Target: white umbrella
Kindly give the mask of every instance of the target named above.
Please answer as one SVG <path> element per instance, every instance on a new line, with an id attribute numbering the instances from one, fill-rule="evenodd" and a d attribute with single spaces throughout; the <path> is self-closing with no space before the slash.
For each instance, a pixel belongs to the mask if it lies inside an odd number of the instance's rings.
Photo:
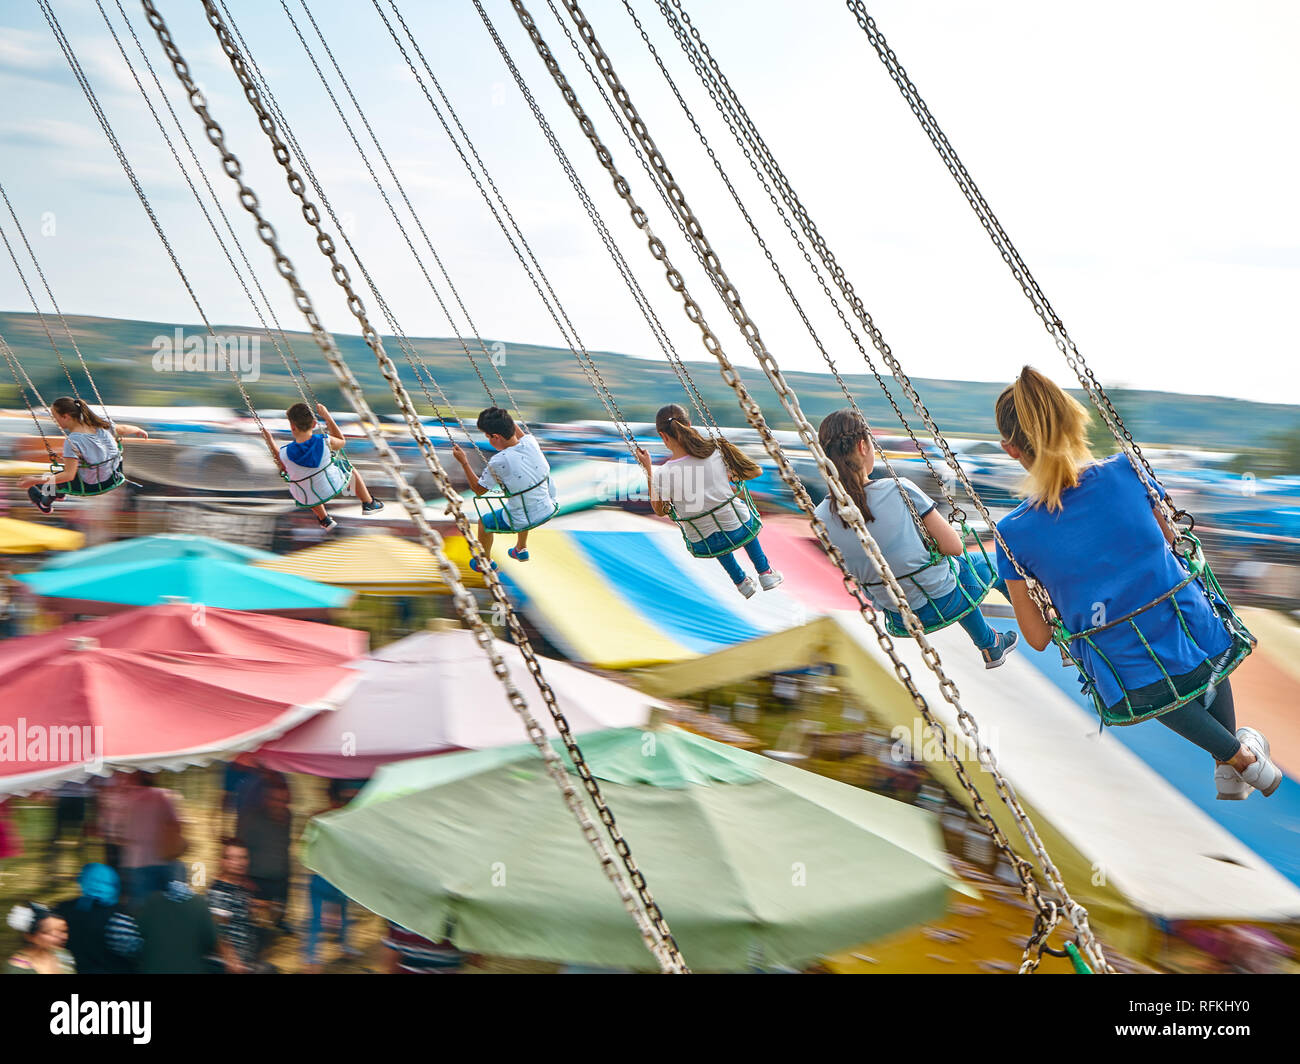
<path id="1" fill-rule="evenodd" d="M 368 778 L 380 764 L 459 749 L 481 749 L 516 744 L 526 739 L 524 728 L 474 636 L 464 628 L 416 633 L 352 664 L 365 674 L 348 700 L 334 713 L 307 722 L 257 751 L 259 760 L 272 768 L 338 778 Z M 543 659 L 543 672 L 575 734 L 613 728 L 635 727 L 647 724 L 652 709 L 669 707 L 633 689 L 561 661 Z M 518 648 L 497 640 L 496 647 L 508 667 L 514 683 L 549 736 L 558 733 Z"/>

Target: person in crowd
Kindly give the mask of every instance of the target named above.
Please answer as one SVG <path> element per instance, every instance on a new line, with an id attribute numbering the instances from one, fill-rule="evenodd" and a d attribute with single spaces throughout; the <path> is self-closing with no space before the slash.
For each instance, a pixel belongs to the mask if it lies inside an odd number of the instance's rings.
<path id="1" fill-rule="evenodd" d="M 137 907 L 135 915 L 142 941 L 137 968 L 141 974 L 204 974 L 213 971 L 211 957 L 218 949 L 217 929 L 205 897 L 195 892 L 187 881 L 184 866 L 177 861 L 165 866 L 166 880 L 162 888 L 148 895 Z"/>
<path id="2" fill-rule="evenodd" d="M 229 974 L 266 973 L 275 970 L 260 958 L 264 938 L 260 921 L 264 922 L 266 903 L 257 899 L 255 883 L 248 877 L 249 853 L 247 845 L 238 837 L 227 837 L 221 841 L 222 852 L 219 878 L 210 885 L 207 892 L 208 905 L 218 929 L 218 957 Z"/>
<path id="3" fill-rule="evenodd" d="M 135 920 L 120 903 L 120 880 L 117 872 L 105 864 L 89 863 L 83 867 L 79 879 L 81 895 L 58 904 L 53 911 L 65 920 L 68 932 L 68 947 L 74 957 L 78 974 L 123 974 L 133 971 L 142 940 Z"/>
<path id="4" fill-rule="evenodd" d="M 270 919 L 283 931 L 291 930 L 286 919 L 291 870 L 290 850 L 292 838 L 291 796 L 288 786 L 272 781 L 265 788 L 259 805 L 249 810 L 241 820 L 239 835 L 246 845 L 248 853 L 248 874 L 255 887 L 257 898 L 268 904 Z"/>
<path id="5" fill-rule="evenodd" d="M 93 829 L 93 802 L 95 787 L 91 781 L 69 781 L 62 782 L 54 791 L 55 803 L 54 825 L 48 844 L 51 860 L 57 859 L 57 850 L 66 833 L 71 834 L 72 840 L 79 854 L 85 842 L 88 829 Z"/>
<path id="6" fill-rule="evenodd" d="M 4 969 L 5 974 L 75 974 L 75 963 L 71 954 L 64 948 L 68 938 L 67 924 L 63 918 L 39 903 L 32 902 L 25 905 L 14 906 L 9 915 L 7 924 L 23 936 L 24 945 L 10 957 Z"/>
<path id="7" fill-rule="evenodd" d="M 124 897 L 133 905 L 138 905 L 151 893 L 166 887 L 171 871 L 168 864 L 180 857 L 184 847 L 183 827 L 176 796 L 159 786 L 156 774 L 149 772 L 138 772 L 127 789 L 123 801 L 121 871 Z"/>
<path id="8" fill-rule="evenodd" d="M 319 874 L 313 874 L 309 882 L 309 894 L 311 909 L 310 923 L 304 950 L 304 959 L 307 971 L 319 972 L 318 946 L 321 936 L 326 905 L 338 908 L 338 940 L 344 956 L 356 956 L 356 951 L 350 948 L 347 942 L 348 898 Z M 357 782 L 331 778 L 328 785 L 328 805 L 311 815 L 319 815 L 345 807 L 355 796 L 359 788 Z"/>

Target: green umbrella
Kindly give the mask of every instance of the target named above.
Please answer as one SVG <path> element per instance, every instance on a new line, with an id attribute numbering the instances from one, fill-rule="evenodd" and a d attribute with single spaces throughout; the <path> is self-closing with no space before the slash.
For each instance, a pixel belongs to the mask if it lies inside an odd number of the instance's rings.
<path id="1" fill-rule="evenodd" d="M 922 810 L 677 729 L 615 729 L 582 737 L 583 752 L 686 959 L 694 970 L 736 971 L 752 966 L 802 965 L 826 953 L 866 942 L 942 915 L 950 889 L 965 890 L 948 865 L 937 820 Z M 654 968 L 654 962 L 530 744 L 408 761 L 383 767 L 353 804 L 309 822 L 304 861 L 353 900 L 408 929 L 435 940 L 446 938 L 465 951 L 616 968 Z"/>
<path id="2" fill-rule="evenodd" d="M 269 552 L 203 536 L 184 534 L 159 534 L 116 541 L 72 552 L 50 560 L 43 565 L 41 571 L 89 566 L 115 565 L 177 557 L 204 557 L 244 563 L 275 560 L 277 556 Z"/>

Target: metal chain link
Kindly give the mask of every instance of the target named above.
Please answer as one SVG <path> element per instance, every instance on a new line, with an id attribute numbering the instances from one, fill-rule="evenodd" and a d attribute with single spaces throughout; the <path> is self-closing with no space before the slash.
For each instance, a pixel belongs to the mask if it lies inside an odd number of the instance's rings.
<path id="1" fill-rule="evenodd" d="M 842 520 L 852 527 L 862 547 L 884 578 L 888 596 L 921 649 L 923 659 L 939 680 L 942 696 L 956 708 L 962 729 L 975 744 L 981 763 L 993 777 L 998 790 L 1047 875 L 1066 902 L 1084 945 L 1104 963 L 1100 948 L 1087 925 L 1087 912 L 1070 898 L 1060 874 L 980 734 L 973 718 L 963 709 L 955 683 L 944 674 L 937 652 L 927 639 L 902 590 L 824 451 L 773 357 L 763 345 L 758 332 L 677 184 L 576 0 L 562 0 L 653 166 L 656 174 L 705 259 L 716 283 L 723 287 L 729 312 L 742 332 L 823 475 Z M 939 734 L 943 729 L 910 679 L 910 673 L 894 650 L 877 612 L 871 609 L 853 579 L 839 550 L 835 547 L 792 466 L 685 285 L 661 241 L 650 230 L 648 220 L 586 114 L 522 0 L 511 0 L 514 10 L 620 195 L 627 204 L 634 222 L 646 235 L 652 255 L 664 264 L 669 285 L 682 296 L 688 317 L 700 328 L 705 346 L 715 357 L 723 375 L 800 506 L 809 516 L 815 534 L 842 572 L 847 586 L 879 639 L 928 724 Z M 991 817 L 958 758 L 945 741 L 945 753 L 977 809 L 982 808 L 995 841 L 1000 841 L 1020 876 L 1026 896 L 1039 908 L 1045 907 L 1028 863 L 1016 855 Z M 479 0 L 473 0 L 481 18 L 489 22 Z"/>
<path id="2" fill-rule="evenodd" d="M 130 163 L 77 58 L 49 1 L 37 0 L 38 5 L 68 64 L 122 168 L 161 241 L 168 256 L 197 310 L 209 336 L 216 340 L 216 333 L 205 312 Z M 232 379 L 260 431 L 265 431 L 262 421 L 239 375 L 237 366 L 231 365 Z"/>
<path id="3" fill-rule="evenodd" d="M 649 299 L 644 292 L 579 176 L 510 54 L 493 29 L 493 38 L 504 61 L 554 154 L 631 293 L 660 347 L 673 369 L 688 398 L 709 434 L 716 437 L 719 433 L 716 420 L 690 374 Z"/>
<path id="4" fill-rule="evenodd" d="M 399 490 L 399 494 L 424 543 L 434 555 L 460 613 L 481 646 L 567 803 L 650 949 L 666 972 L 686 969 L 660 915 L 657 925 L 651 918 L 653 904 L 634 865 L 627 871 L 642 883 L 635 896 L 605 846 L 560 760 L 515 685 L 490 633 L 479 616 L 475 600 L 461 582 L 458 569 L 446 556 L 441 536 L 427 523 L 423 501 L 404 479 L 400 461 L 376 427 L 377 422 L 358 383 L 331 336 L 323 328 L 311 300 L 298 280 L 296 269 L 280 247 L 275 230 L 263 216 L 256 194 L 242 181 L 242 165 L 225 144 L 224 131 L 208 111 L 207 105 L 153 0 L 141 0 L 147 17 L 187 93 L 190 106 L 203 121 L 207 136 L 221 154 L 224 170 L 238 186 L 241 205 L 256 219 L 259 235 L 275 256 L 277 268 L 287 281 L 316 341 L 362 421 L 362 425 Z M 348 306 L 361 325 L 367 346 L 371 347 L 436 480 L 453 505 L 457 523 L 477 557 L 482 559 L 461 504 L 425 435 L 398 374 L 352 285 L 345 266 L 339 261 L 333 239 L 322 227 L 319 210 L 307 199 L 302 179 L 292 168 L 289 150 L 281 139 L 240 54 L 212 0 L 203 0 L 206 16 L 251 105 L 309 225 L 315 231 L 317 247 L 330 262 L 333 279 L 346 294 Z M 495 599 L 504 606 L 521 651 L 581 776 L 627 866 L 631 861 L 626 842 L 618 835 L 609 811 L 572 735 L 497 577 L 486 565 L 484 576 Z"/>
<path id="5" fill-rule="evenodd" d="M 1046 589 L 1026 571 L 1010 550 L 973 484 L 859 296 L 741 102 L 679 0 L 671 0 L 678 13 L 659 5 L 684 51 L 692 58 L 697 74 L 728 101 L 747 140 L 761 161 L 765 170 L 776 184 L 783 200 L 794 216 L 862 328 L 919 415 L 948 465 L 1026 586 L 1028 593 L 1050 623 L 1059 622 L 1059 615 Z M 880 377 L 876 375 L 891 404 L 923 455 L 924 450 Z M 874 374 L 875 368 L 864 348 L 858 347 Z M 678 16 L 689 30 L 689 36 L 685 35 L 677 21 Z M 951 506 L 956 506 L 945 487 L 945 494 Z"/>
<path id="6" fill-rule="evenodd" d="M 719 175 L 787 296 L 796 310 L 805 328 L 853 411 L 865 426 L 869 423 L 774 256 L 699 123 L 644 28 L 629 0 L 622 0 L 625 8 Z M 900 489 L 900 495 L 924 544 L 930 549 L 937 549 L 937 544 L 918 511 L 912 493 Z M 900 478 L 883 446 L 872 432 L 868 431 L 868 438 L 893 481 L 901 488 Z M 785 219 L 784 211 L 766 181 L 758 175 L 771 201 Z M 947 497 L 947 491 L 923 450 L 918 447 L 919 452 Z M 951 519 L 956 519 L 959 509 L 949 495 Z M 549 0 L 548 5 L 567 33 L 567 28 Z M 758 174 L 754 162 L 750 158 L 750 164 Z M 728 126 L 736 133 L 728 118 Z"/>
<path id="7" fill-rule="evenodd" d="M 1158 489 L 1159 479 L 1092 370 L 1088 365 L 1037 282 L 921 96 L 861 0 L 846 0 L 846 6 L 854 17 L 975 213 L 1019 285 L 1110 431 L 1121 447 L 1156 508 L 1163 514 L 1175 536 L 1175 548 L 1188 557 L 1195 548 L 1194 542 L 1187 535 L 1194 523 L 1186 511 L 1176 509 Z M 1178 522 L 1184 519 L 1190 522 L 1185 529 Z"/>
<path id="8" fill-rule="evenodd" d="M 301 399 L 314 409 L 318 401 L 294 354 L 297 375 L 289 364 L 289 356 L 269 327 L 260 306 L 256 301 L 178 153 L 166 129 L 100 0 L 96 0 L 96 5 L 118 48 L 134 81 L 178 168 L 261 325 L 270 339 Z M 155 83 L 159 93 L 178 128 L 221 216 L 225 219 L 225 212 L 192 148 L 183 127 L 162 87 L 126 13 L 119 1 L 117 6 Z M 245 264 L 264 301 L 266 298 L 238 239 L 226 218 L 226 224 Z M 286 335 L 285 346 L 289 347 Z"/>

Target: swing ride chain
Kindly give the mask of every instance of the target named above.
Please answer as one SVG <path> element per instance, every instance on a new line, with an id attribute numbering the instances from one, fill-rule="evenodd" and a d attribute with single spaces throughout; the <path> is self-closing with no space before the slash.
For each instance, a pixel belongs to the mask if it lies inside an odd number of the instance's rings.
<path id="1" fill-rule="evenodd" d="M 948 465 L 1013 567 L 1049 624 L 1060 622 L 1060 615 L 1043 585 L 1027 572 L 1011 551 L 970 478 L 890 347 L 818 228 L 751 118 L 699 32 L 681 6 L 681 0 L 672 0 L 694 40 L 694 46 L 707 60 L 712 76 L 734 107 L 764 165 L 781 192 L 781 197 L 800 222 L 800 226 L 868 336 L 931 435 Z M 893 400 L 893 395 L 885 388 L 885 393 L 921 454 L 924 448 Z M 957 506 L 941 478 L 940 485 L 950 506 Z M 679 41 L 685 50 L 690 42 L 679 35 Z"/>
<path id="2" fill-rule="evenodd" d="M 19 393 L 31 415 L 52 467 L 58 465 L 59 461 L 51 447 L 45 431 L 27 394 L 28 388 L 35 396 L 37 404 L 44 407 L 45 403 L 8 343 L 0 335 L 0 351 L 9 367 Z M 19 373 L 27 382 L 25 387 L 20 378 Z"/>
<path id="3" fill-rule="evenodd" d="M 375 298 L 413 374 L 434 414 L 442 423 L 443 430 L 449 443 L 455 444 L 445 418 L 442 414 L 440 405 L 429 390 L 426 378 L 431 383 L 459 427 L 469 435 L 451 403 L 398 322 L 345 231 L 279 105 L 264 78 L 236 23 L 222 0 L 221 6 L 233 31 L 263 98 L 283 131 L 289 146 L 298 159 L 306 176 L 341 236 Z"/>
<path id="4" fill-rule="evenodd" d="M 1055 902 L 1048 902 L 1050 912 L 1046 913 L 1040 911 L 1035 917 L 1032 933 L 1024 948 L 1019 974 L 1033 974 L 1041 963 L 1044 950 L 1048 949 L 1047 944 L 1050 937 L 1061 920 L 1059 909 Z"/>
<path id="5" fill-rule="evenodd" d="M 216 333 L 201 304 L 135 173 L 68 40 L 49 0 L 37 0 L 38 5 L 68 64 L 123 170 L 160 239 L 171 262 L 196 308 L 209 336 L 215 339 Z M 231 375 L 236 387 L 260 431 L 265 433 L 265 428 L 239 375 L 237 366 L 231 365 Z"/>
<path id="6" fill-rule="evenodd" d="M 530 89 L 493 27 L 489 29 L 501 55 L 531 111 L 581 202 L 590 220 L 596 228 L 647 322 L 660 347 L 673 369 L 688 398 L 710 435 L 718 435 L 717 424 L 707 404 L 682 360 L 666 330 L 599 212 Z"/>
<path id="7" fill-rule="evenodd" d="M 1086 910 L 1070 899 L 1067 888 L 1031 822 L 980 736 L 976 722 L 962 706 L 955 684 L 944 674 L 936 649 L 929 643 L 901 588 L 820 444 L 770 353 L 762 345 L 757 328 L 747 314 L 677 185 L 576 1 L 562 1 L 642 143 L 657 172 L 719 283 L 724 283 L 727 305 L 821 471 L 842 518 L 853 527 L 861 545 L 885 580 L 888 596 L 922 650 L 922 658 L 940 681 L 940 690 L 957 711 L 961 728 L 975 744 L 981 764 L 994 777 L 995 785 L 1055 888 L 1069 903 L 1069 913 L 1087 950 L 1102 968 L 1107 968 L 1101 949 L 1088 926 Z M 513 9 L 620 195 L 628 205 L 634 223 L 646 235 L 652 255 L 663 263 L 669 285 L 682 296 L 687 316 L 700 328 L 704 345 L 718 362 L 724 380 L 733 389 L 750 425 L 758 431 L 765 447 L 800 506 L 809 516 L 814 532 L 844 576 L 845 587 L 850 590 L 927 724 L 942 737 L 944 731 L 910 677 L 910 671 L 898 656 L 880 618 L 854 583 L 841 552 L 835 547 L 792 466 L 686 286 L 616 166 L 522 0 L 511 0 Z M 1032 879 L 1032 868 L 1016 855 L 992 818 L 955 752 L 943 741 L 945 754 L 992 835 L 1017 870 L 1029 901 L 1041 909 L 1044 903 Z M 485 24 L 490 22 L 479 0 L 473 2 Z"/>
<path id="8" fill-rule="evenodd" d="M 377 0 L 371 1 L 426 99 L 519 261 L 561 335 L 610 415 L 629 449 L 635 447 L 627 421 L 561 302 L 553 289 L 547 276 L 480 159 L 479 163 L 497 195 L 527 253 L 527 258 L 501 216 L 478 175 L 452 131 L 414 62 Z M 396 15 L 449 111 L 451 106 L 431 68 L 402 17 L 393 4 Z"/>
<path id="9" fill-rule="evenodd" d="M 116 30 L 99 0 L 95 2 L 119 50 L 134 81 L 170 151 L 174 160 L 225 257 L 264 330 L 272 342 L 288 375 L 295 385 L 304 403 L 309 402 L 307 393 L 289 365 L 288 357 L 271 331 L 263 314 L 238 268 L 180 157 L 131 61 L 128 57 Z M 132 25 L 119 1 L 117 5 L 146 64 L 162 97 L 178 126 L 193 159 L 223 217 L 224 213 L 207 177 L 198 161 L 185 133 L 160 83 Z M 251 274 L 252 268 L 235 236 L 236 243 L 246 266 Z M 310 400 L 313 410 L 318 400 L 313 391 Z M 297 372 L 302 373 L 301 364 Z M 225 220 L 229 229 L 229 219 Z M 311 390 L 308 383 L 307 390 Z"/>
<path id="10" fill-rule="evenodd" d="M 1164 514 L 1182 552 L 1187 555 L 1195 548 L 1186 534 L 1195 526 L 1190 514 L 1174 505 L 1154 487 L 1160 483 L 1153 468 L 1057 314 L 920 94 L 861 0 L 845 0 L 847 6 L 944 163 L 1049 333 L 1127 457 L 1155 506 Z M 1185 529 L 1178 522 L 1184 519 L 1189 522 Z M 1138 466 L 1139 461 L 1145 469 L 1145 476 Z"/>
<path id="11" fill-rule="evenodd" d="M 207 136 L 221 154 L 224 170 L 238 185 L 241 205 L 256 219 L 259 236 L 275 256 L 278 271 L 284 276 L 314 337 L 362 420 L 362 425 L 399 490 L 402 501 L 426 546 L 430 549 L 464 619 L 491 662 L 494 671 L 593 849 L 648 946 L 665 971 L 685 972 L 685 965 L 621 837 L 560 711 L 495 574 L 485 566 L 485 578 L 496 600 L 504 606 L 516 639 L 579 772 L 623 858 L 645 909 L 641 909 L 589 816 L 562 763 L 510 677 L 509 672 L 477 610 L 477 603 L 461 582 L 459 571 L 445 554 L 441 536 L 427 523 L 422 500 L 405 479 L 400 461 L 376 427 L 378 421 L 333 339 L 324 329 L 294 267 L 281 248 L 273 226 L 263 217 L 257 195 L 242 181 L 242 165 L 226 145 L 222 128 L 209 113 L 207 105 L 153 0 L 141 0 L 145 13 L 187 94 L 190 106 L 204 123 Z M 306 199 L 302 178 L 293 171 L 287 146 L 281 141 L 240 54 L 212 0 L 203 0 L 205 13 L 280 164 L 310 226 L 315 230 L 318 249 L 330 260 L 333 279 L 346 294 L 348 305 L 363 327 L 365 340 L 374 352 L 436 479 L 453 504 L 459 528 L 473 544 L 472 531 L 445 473 L 432 450 L 398 375 L 351 284 L 346 268 L 338 259 L 334 241 L 321 225 L 319 210 Z"/>
<path id="12" fill-rule="evenodd" d="M 492 405 L 496 406 L 496 399 L 467 342 L 461 335 L 441 294 L 435 285 L 398 215 L 385 188 L 380 181 L 293 15 L 285 0 L 281 0 L 281 5 L 296 35 L 360 157 L 431 291 L 436 299 Z M 376 135 L 313 16 L 304 3 L 303 7 L 334 68 L 376 147 L 434 258 L 477 339 L 485 357 L 490 360 L 490 356 L 441 260 L 425 230 Z"/>
<path id="13" fill-rule="evenodd" d="M 748 211 L 694 115 L 642 24 L 629 0 L 623 0 L 623 5 L 709 157 L 806 329 L 853 411 L 864 424 L 868 422 L 779 265 Z M 883 446 L 868 428 L 868 438 L 895 484 L 926 548 L 938 550 L 934 538 L 920 516 L 911 493 L 903 488 L 899 477 Z M 722 110 L 716 95 L 710 88 L 710 95 L 739 144 L 755 174 L 792 235 L 794 231 L 789 220 L 767 181 L 762 176 L 728 116 Z M 922 449 L 921 455 L 937 483 L 948 492 Z M 950 520 L 957 520 L 960 510 L 949 495 Z M 574 48 L 578 47 L 567 27 L 556 12 L 557 18 Z M 800 241 L 805 257 L 811 265 L 811 259 Z M 555 14 L 554 5 L 548 0 L 548 5 Z M 877 380 L 883 386 L 883 382 L 877 373 Z"/>
<path id="14" fill-rule="evenodd" d="M 62 369 L 75 397 L 80 401 L 81 397 L 47 321 L 45 316 L 41 311 L 17 256 L 2 225 L 0 225 L 0 237 L 3 241 L 24 289 L 27 293 L 37 317 Z M 34 255 L 6 193 L 0 184 L 0 194 L 3 198 L 11 216 L 17 226 L 29 253 L 35 263 Z"/>

